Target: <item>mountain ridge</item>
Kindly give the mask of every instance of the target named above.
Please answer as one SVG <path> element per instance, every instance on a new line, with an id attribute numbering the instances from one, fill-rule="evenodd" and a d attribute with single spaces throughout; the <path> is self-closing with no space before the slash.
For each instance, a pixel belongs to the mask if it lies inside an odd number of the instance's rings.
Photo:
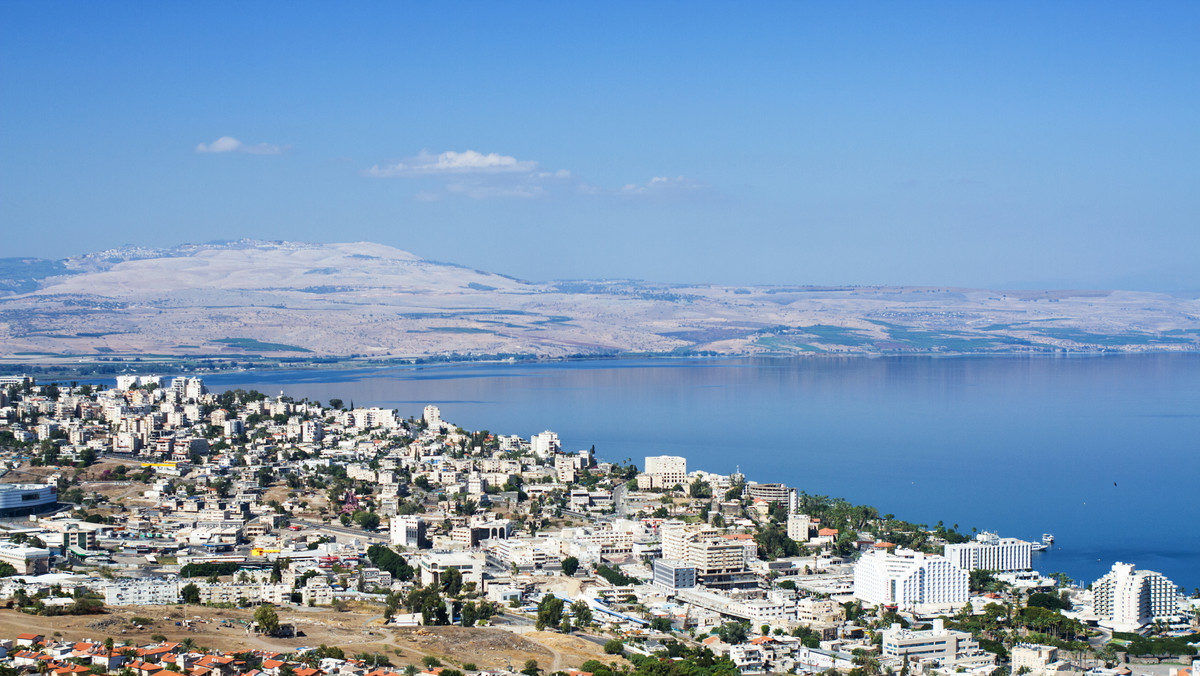
<path id="1" fill-rule="evenodd" d="M 661 284 L 632 280 L 565 280 L 533 282 L 449 263 L 426 260 L 402 249 L 371 242 L 321 244 L 281 241 L 239 240 L 182 245 L 168 249 L 124 247 L 62 259 L 0 259 L 0 358 L 7 361 L 106 358 L 144 354 L 229 357 L 257 354 L 418 358 L 437 356 L 517 355 L 534 358 L 574 355 L 758 355 L 938 353 L 1014 353 L 1070 351 L 1200 351 L 1200 300 L 1148 292 L 1044 290 L 1008 292 L 949 287 Z"/>

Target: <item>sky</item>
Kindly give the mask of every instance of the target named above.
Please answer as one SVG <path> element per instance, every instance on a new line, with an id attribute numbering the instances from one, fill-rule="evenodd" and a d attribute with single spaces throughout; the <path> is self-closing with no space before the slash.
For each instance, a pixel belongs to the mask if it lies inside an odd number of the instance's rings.
<path id="1" fill-rule="evenodd" d="M 1200 292 L 1200 2 L 815 3 L 645 2 L 255 2 L 68 2 L 7 0 L 0 13 L 0 257 L 63 257 L 129 244 L 158 247 L 241 238 L 327 242 L 374 240 L 421 256 L 528 279 L 632 278 L 678 283 L 935 285 L 998 288 L 1118 288 Z"/>

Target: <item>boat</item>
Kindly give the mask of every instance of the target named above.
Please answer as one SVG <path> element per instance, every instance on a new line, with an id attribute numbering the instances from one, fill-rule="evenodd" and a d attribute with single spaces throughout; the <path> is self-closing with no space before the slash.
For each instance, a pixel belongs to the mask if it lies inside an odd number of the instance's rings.
<path id="1" fill-rule="evenodd" d="M 1049 548 L 1049 545 L 1042 543 L 1031 543 L 1031 551 L 1036 552 L 1044 551 Z"/>
<path id="2" fill-rule="evenodd" d="M 1054 536 L 1049 533 L 1044 533 L 1042 536 L 1042 543 L 1047 546 L 1053 545 L 1055 540 Z"/>

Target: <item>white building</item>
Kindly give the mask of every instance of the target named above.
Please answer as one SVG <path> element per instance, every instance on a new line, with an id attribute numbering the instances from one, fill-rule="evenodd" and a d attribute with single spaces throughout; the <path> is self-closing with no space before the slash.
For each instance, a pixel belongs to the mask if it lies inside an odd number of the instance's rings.
<path id="1" fill-rule="evenodd" d="M 687 479 L 687 467 L 686 458 L 678 456 L 662 456 L 646 456 L 644 473 L 652 478 L 654 487 L 660 487 L 671 488 L 677 485 L 682 485 L 686 487 Z"/>
<path id="2" fill-rule="evenodd" d="M 1030 676 L 1045 676 L 1048 667 L 1058 661 L 1058 648 L 1039 644 L 1016 644 L 1011 651 L 1011 671 L 1015 674 L 1025 669 Z"/>
<path id="3" fill-rule="evenodd" d="M 901 549 L 894 554 L 876 550 L 865 554 L 854 567 L 854 596 L 864 602 L 876 605 L 895 605 L 904 610 L 930 610 L 961 607 L 967 603 L 969 574 L 944 557 Z"/>
<path id="4" fill-rule="evenodd" d="M 422 557 L 419 563 L 421 585 L 439 584 L 441 580 L 441 574 L 451 568 L 458 570 L 462 577 L 464 583 L 473 582 L 477 585 L 482 585 L 482 576 L 485 560 L 483 555 L 462 553 L 439 552 L 430 554 Z"/>
<path id="5" fill-rule="evenodd" d="M 1116 562 L 1111 571 L 1093 584 L 1093 608 L 1102 625 L 1124 631 L 1133 631 L 1142 626 L 1158 620 L 1170 621 L 1180 616 L 1179 592 L 1175 584 L 1159 573 L 1146 570 L 1136 570 L 1133 564 Z"/>
<path id="6" fill-rule="evenodd" d="M 809 534 L 811 526 L 811 516 L 804 514 L 798 514 L 794 513 L 789 515 L 787 525 L 787 534 L 790 539 L 800 543 L 807 543 L 809 539 Z"/>
<path id="7" fill-rule="evenodd" d="M 435 433 L 440 433 L 442 429 L 443 423 L 441 419 L 439 406 L 429 405 L 424 408 L 423 415 L 423 419 L 427 429 Z"/>
<path id="8" fill-rule="evenodd" d="M 696 568 L 680 561 L 673 561 L 665 559 L 655 559 L 653 566 L 653 584 L 668 594 L 674 595 L 678 589 L 692 588 L 696 586 Z"/>
<path id="9" fill-rule="evenodd" d="M 977 642 L 969 632 L 946 630 L 942 619 L 935 619 L 931 630 L 914 630 L 904 629 L 898 624 L 893 624 L 890 629 L 884 631 L 882 638 L 882 655 L 909 661 L 933 663 L 939 666 L 968 666 L 994 663 L 994 656 L 982 650 Z"/>
<path id="10" fill-rule="evenodd" d="M 548 430 L 531 437 L 531 452 L 536 456 L 540 458 L 547 458 L 561 451 L 561 445 L 558 435 Z"/>
<path id="11" fill-rule="evenodd" d="M 402 546 L 418 550 L 425 541 L 425 523 L 420 517 L 411 515 L 392 516 L 389 524 L 390 540 L 392 546 Z"/>
<path id="12" fill-rule="evenodd" d="M 127 605 L 171 605 L 179 602 L 179 586 L 177 580 L 167 580 L 151 578 L 127 578 L 114 581 L 105 585 L 104 590 L 106 605 L 116 606 Z"/>
<path id="13" fill-rule="evenodd" d="M 979 570 L 998 571 L 1005 572 L 1009 571 L 1028 570 L 1031 564 L 1032 543 L 1013 538 L 999 538 L 995 533 L 985 532 L 976 536 L 976 540 L 968 543 L 948 544 L 944 546 L 944 557 L 965 571 Z"/>

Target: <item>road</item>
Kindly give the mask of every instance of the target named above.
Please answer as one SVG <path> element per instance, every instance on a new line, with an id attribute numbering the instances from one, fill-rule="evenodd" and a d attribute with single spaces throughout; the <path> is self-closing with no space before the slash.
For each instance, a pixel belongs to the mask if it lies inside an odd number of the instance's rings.
<path id="1" fill-rule="evenodd" d="M 293 519 L 292 523 L 310 528 L 316 530 L 322 530 L 337 534 L 346 535 L 368 540 L 383 542 L 390 542 L 390 536 L 377 533 L 371 533 L 360 529 L 341 526 L 340 524 L 328 524 L 297 519 Z"/>
<path id="2" fill-rule="evenodd" d="M 612 497 L 618 518 L 626 518 L 627 514 L 627 508 L 624 501 L 625 495 L 628 489 L 626 483 L 621 483 L 614 488 Z"/>

